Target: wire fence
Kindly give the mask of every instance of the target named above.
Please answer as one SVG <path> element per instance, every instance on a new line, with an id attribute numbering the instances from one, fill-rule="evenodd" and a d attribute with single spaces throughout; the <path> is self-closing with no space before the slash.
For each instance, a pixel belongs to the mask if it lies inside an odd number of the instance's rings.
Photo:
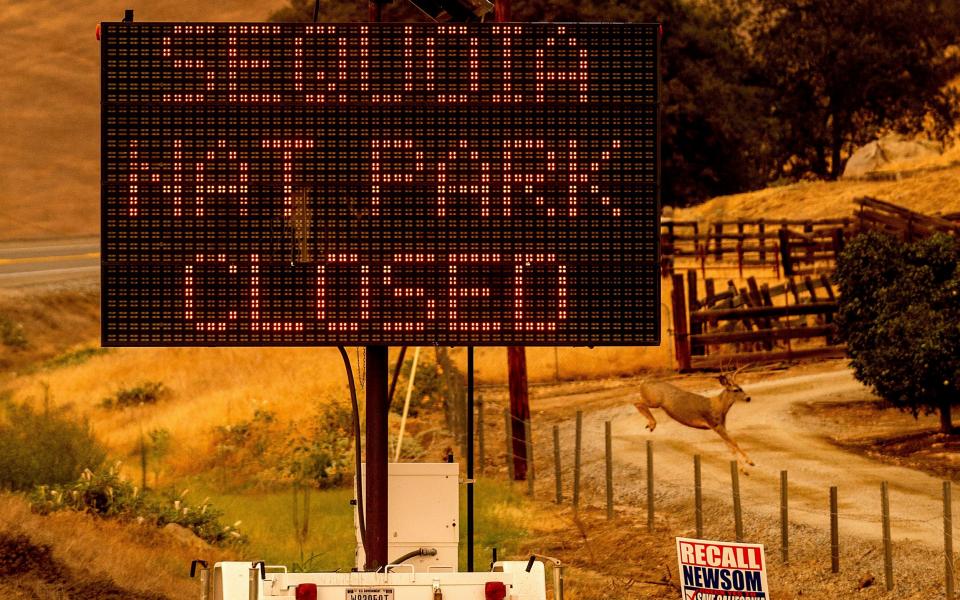
<path id="1" fill-rule="evenodd" d="M 781 563 L 790 564 L 790 511 L 822 517 L 830 522 L 830 547 L 831 571 L 840 572 L 840 550 L 839 521 L 875 523 L 881 528 L 884 559 L 884 582 L 887 590 L 894 590 L 893 540 L 890 531 L 893 526 L 909 526 L 932 533 L 943 533 L 945 599 L 956 600 L 954 589 L 956 562 L 953 555 L 952 486 L 951 481 L 943 481 L 943 514 L 926 517 L 890 517 L 889 482 L 881 482 L 879 512 L 839 510 L 839 488 L 833 485 L 827 489 L 830 504 L 821 509 L 811 509 L 789 500 L 788 471 L 780 471 L 780 497 Z M 552 452 L 539 452 L 537 456 L 551 456 L 548 460 L 540 459 L 540 465 L 536 465 L 534 451 L 535 432 L 530 421 L 516 418 L 506 408 L 503 413 L 505 458 L 510 481 L 525 480 L 528 494 L 535 497 L 537 477 L 547 481 L 553 479 L 553 502 L 559 505 L 569 502 L 574 512 L 583 508 L 584 460 L 583 411 L 576 412 L 573 454 L 562 452 L 560 425 L 551 424 Z M 604 421 L 603 465 L 604 473 L 602 485 L 595 486 L 603 490 L 607 519 L 616 519 L 617 507 L 614 492 L 614 459 L 612 439 L 612 422 Z M 654 532 L 657 509 L 655 504 L 654 447 L 652 440 L 646 440 L 645 503 L 648 531 Z M 732 516 L 736 541 L 744 541 L 743 499 L 739 483 L 739 463 L 730 460 Z M 694 456 L 691 467 L 694 472 L 694 514 L 697 536 L 703 537 L 703 493 L 701 456 Z M 564 493 L 564 472 L 562 462 L 573 462 L 572 482 L 569 496 Z M 480 454 L 487 459 L 480 464 L 480 473 L 484 475 L 489 462 L 498 460 L 481 445 Z M 479 439 L 486 441 L 491 437 L 485 431 L 482 403 L 478 423 Z M 524 431 L 524 437 L 515 435 L 514 431 Z M 525 468 L 526 477 L 516 477 Z M 521 456 L 516 453 L 517 448 L 525 450 Z M 539 475 L 536 466 L 541 466 L 543 472 Z"/>

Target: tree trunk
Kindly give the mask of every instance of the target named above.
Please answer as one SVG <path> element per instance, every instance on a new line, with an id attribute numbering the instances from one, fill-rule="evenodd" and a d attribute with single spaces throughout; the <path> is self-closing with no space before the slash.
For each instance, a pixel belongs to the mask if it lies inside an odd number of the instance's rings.
<path id="1" fill-rule="evenodd" d="M 940 432 L 942 433 L 949 434 L 953 432 L 951 413 L 951 402 L 949 400 L 942 402 L 940 409 Z"/>
<path id="2" fill-rule="evenodd" d="M 830 179 L 834 180 L 838 179 L 841 174 L 841 153 L 843 142 L 842 128 L 836 114 L 834 114 L 832 120 L 831 164 L 830 169 Z"/>

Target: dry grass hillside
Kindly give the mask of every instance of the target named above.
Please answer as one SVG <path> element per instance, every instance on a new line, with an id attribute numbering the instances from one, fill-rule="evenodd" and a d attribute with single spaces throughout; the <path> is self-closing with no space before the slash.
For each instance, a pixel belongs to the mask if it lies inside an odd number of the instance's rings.
<path id="1" fill-rule="evenodd" d="M 0 112 L 3 116 L 3 134 L 0 143 L 0 240 L 97 234 L 99 230 L 99 51 L 94 29 L 100 21 L 119 20 L 125 8 L 135 7 L 137 21 L 258 21 L 283 4 L 282 0 L 206 0 L 199 2 L 161 0 L 139 3 L 116 0 L 0 0 L 0 53 L 4 63 L 0 73 Z"/>
<path id="2" fill-rule="evenodd" d="M 133 600 L 158 600 L 199 596 L 198 584 L 188 577 L 190 561 L 201 556 L 209 560 L 228 560 L 229 553 L 198 545 L 188 545 L 153 527 L 122 524 L 79 513 L 65 512 L 46 517 L 33 513 L 25 500 L 19 496 L 4 494 L 0 496 L 0 588 L 5 598 L 123 598 Z"/>
<path id="3" fill-rule="evenodd" d="M 300 419 L 313 413 L 317 406 L 333 398 L 348 399 L 343 364 L 335 348 L 124 348 L 96 355 L 66 366 L 42 368 L 7 380 L 17 399 L 39 404 L 47 393 L 56 405 L 68 405 L 89 419 L 96 432 L 116 456 L 128 456 L 135 451 L 142 431 L 167 429 L 175 441 L 175 451 L 183 460 L 210 447 L 207 442 L 215 427 L 249 420 L 255 409 L 266 408 L 285 421 Z M 658 348 L 563 348 L 558 351 L 561 378 L 568 380 L 626 375 L 667 366 L 669 346 L 665 344 Z M 103 400 L 120 390 L 133 388 L 146 382 L 161 382 L 167 390 L 156 404 L 122 410 L 110 410 L 100 407 Z M 476 369 L 478 383 L 506 382 L 506 351 L 502 348 L 484 348 L 477 351 Z M 534 382 L 554 380 L 557 355 L 552 348 L 529 348 L 527 353 L 530 376 Z M 363 369 L 362 353 L 352 348 L 348 351 L 357 377 Z M 465 352 L 459 348 L 453 356 L 465 369 Z M 422 362 L 433 362 L 433 350 L 427 349 L 421 356 Z M 97 340 L 90 340 L 88 347 L 94 347 Z M 392 361 L 397 350 L 392 348 Z"/>
<path id="4" fill-rule="evenodd" d="M 852 180 L 805 182 L 716 198 L 697 206 L 675 211 L 675 218 L 708 221 L 727 219 L 771 219 L 788 218 L 795 219 L 841 217 L 850 215 L 854 207 L 851 200 L 863 196 L 873 196 L 928 214 L 960 211 L 960 147 L 954 147 L 942 155 L 929 160 L 892 164 L 881 170 L 899 177 L 888 181 Z"/>

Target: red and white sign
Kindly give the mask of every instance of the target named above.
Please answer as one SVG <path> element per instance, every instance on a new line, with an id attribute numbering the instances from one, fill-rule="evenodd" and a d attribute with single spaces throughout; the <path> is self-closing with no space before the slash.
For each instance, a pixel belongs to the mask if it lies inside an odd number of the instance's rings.
<path id="1" fill-rule="evenodd" d="M 682 600 L 722 600 L 748 598 L 769 599 L 764 548 L 761 544 L 710 541 L 677 537 L 677 552 L 681 582 Z"/>

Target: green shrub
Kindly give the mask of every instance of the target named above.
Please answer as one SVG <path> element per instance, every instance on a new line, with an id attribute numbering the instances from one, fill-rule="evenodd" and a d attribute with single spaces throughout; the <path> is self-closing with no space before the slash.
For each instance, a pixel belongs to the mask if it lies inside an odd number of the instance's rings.
<path id="1" fill-rule="evenodd" d="M 878 395 L 895 406 L 913 413 L 941 411 L 941 431 L 951 432 L 951 404 L 960 398 L 960 242 L 955 238 L 941 234 L 908 245 L 886 234 L 870 233 L 854 237 L 839 258 L 836 276 L 840 290 L 839 311 L 836 319 L 840 336 L 846 343 L 856 377 L 874 388 Z"/>
<path id="2" fill-rule="evenodd" d="M 418 416 L 420 410 L 438 406 L 443 402 L 445 392 L 443 376 L 440 368 L 436 362 L 424 359 L 426 352 L 421 352 L 410 400 L 409 416 Z M 396 387 L 391 408 L 396 414 L 402 414 L 406 396 L 412 363 L 412 359 L 406 359 L 404 363 Z"/>
<path id="3" fill-rule="evenodd" d="M 13 349 L 19 350 L 28 347 L 28 342 L 22 324 L 13 321 L 6 316 L 0 315 L 0 343 Z"/>
<path id="4" fill-rule="evenodd" d="M 144 381 L 133 387 L 121 389 L 111 396 L 103 399 L 100 404 L 102 408 L 109 409 L 120 409 L 151 404 L 155 404 L 163 397 L 168 394 L 168 390 L 162 382 L 152 381 Z"/>
<path id="5" fill-rule="evenodd" d="M 29 490 L 40 484 L 61 484 L 76 480 L 85 468 L 98 469 L 105 459 L 105 452 L 94 436 L 87 422 L 73 418 L 64 408 L 50 408 L 48 397 L 44 411 L 38 412 L 27 404 L 17 403 L 8 397 L 0 399 L 0 409 L 4 417 L 0 425 L 0 486 L 12 490 Z"/>
<path id="6" fill-rule="evenodd" d="M 279 462 L 284 475 L 296 482 L 308 482 L 314 484 L 322 489 L 342 485 L 348 482 L 348 475 L 353 474 L 353 419 L 351 406 L 345 402 L 333 399 L 319 405 L 315 414 L 305 423 L 291 429 L 284 455 Z"/>
<path id="7" fill-rule="evenodd" d="M 172 523 L 189 529 L 200 538 L 212 544 L 243 543 L 247 538 L 236 529 L 240 522 L 231 525 L 222 525 L 219 520 L 223 513 L 210 505 L 206 500 L 197 506 L 185 501 L 186 491 L 176 495 L 155 496 L 147 494 L 119 476 L 119 462 L 112 466 L 94 471 L 86 469 L 76 481 L 67 485 L 44 485 L 36 487 L 30 499 L 33 510 L 43 515 L 62 510 L 71 510 L 93 514 L 101 517 L 149 523 L 159 527 Z"/>
<path id="8" fill-rule="evenodd" d="M 45 362 L 43 366 L 48 369 L 55 369 L 83 364 L 91 358 L 105 354 L 109 352 L 108 348 L 87 347 L 63 353 Z"/>

